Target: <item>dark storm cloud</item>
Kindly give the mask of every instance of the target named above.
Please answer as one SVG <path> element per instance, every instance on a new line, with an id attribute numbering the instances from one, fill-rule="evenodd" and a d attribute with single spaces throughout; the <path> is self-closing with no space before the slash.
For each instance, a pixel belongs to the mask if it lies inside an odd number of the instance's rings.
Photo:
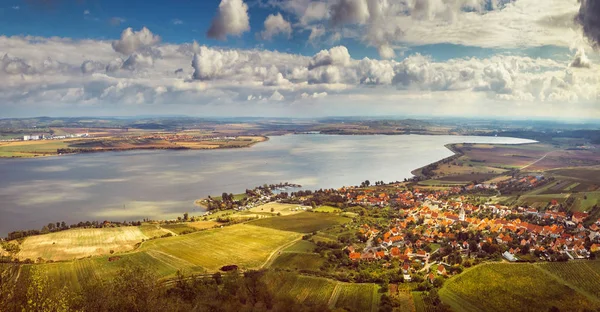
<path id="1" fill-rule="evenodd" d="M 592 45 L 596 48 L 600 48 L 600 0 L 579 0 L 580 4 L 580 9 L 578 13 L 575 18 L 576 22 L 582 25 L 585 36 L 591 41 Z"/>

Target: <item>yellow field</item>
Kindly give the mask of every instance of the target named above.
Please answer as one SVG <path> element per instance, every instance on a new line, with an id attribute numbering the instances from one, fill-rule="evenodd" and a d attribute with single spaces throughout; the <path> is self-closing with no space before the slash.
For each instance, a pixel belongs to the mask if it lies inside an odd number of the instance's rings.
<path id="1" fill-rule="evenodd" d="M 120 252 L 132 250 L 135 244 L 150 237 L 143 234 L 139 227 L 121 227 L 117 228 L 85 229 L 73 229 L 42 235 L 27 237 L 21 245 L 21 251 L 16 255 L 19 259 L 23 260 L 27 259 L 36 260 L 40 257 L 46 260 L 68 260 L 91 256 L 105 255 L 109 254 L 112 249 L 115 252 Z"/>
<path id="2" fill-rule="evenodd" d="M 303 210 L 294 210 L 301 205 L 295 204 L 286 204 L 274 202 L 271 202 L 266 204 L 252 208 L 248 211 L 259 213 L 272 213 L 274 214 L 281 213 L 281 215 L 289 215 L 297 213 Z"/>
<path id="3" fill-rule="evenodd" d="M 0 143 L 0 157 L 32 157 L 41 156 L 56 155 L 57 149 L 68 147 L 69 141 L 75 140 L 77 139 L 67 139 L 63 140 L 48 140 L 26 141 L 4 142 Z"/>
<path id="4" fill-rule="evenodd" d="M 216 226 L 220 225 L 220 223 L 215 221 L 194 221 L 196 222 L 191 222 L 187 223 L 188 226 L 197 229 L 206 229 L 213 228 Z"/>
<path id="5" fill-rule="evenodd" d="M 224 265 L 235 264 L 243 268 L 253 268 L 260 267 L 280 247 L 302 237 L 299 233 L 277 230 L 269 228 L 244 224 L 239 224 L 220 228 L 197 232 L 195 233 L 145 242 L 139 250 L 156 254 L 166 255 L 171 259 L 177 259 L 183 263 L 190 263 L 214 272 Z"/>

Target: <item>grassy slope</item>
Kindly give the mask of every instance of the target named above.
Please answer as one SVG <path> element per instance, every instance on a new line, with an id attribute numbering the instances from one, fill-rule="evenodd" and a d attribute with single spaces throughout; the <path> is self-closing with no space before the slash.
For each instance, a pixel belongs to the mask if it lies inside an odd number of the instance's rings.
<path id="1" fill-rule="evenodd" d="M 193 264 L 201 266 L 209 270 L 217 270 L 222 266 L 228 264 L 237 264 L 244 268 L 257 267 L 264 263 L 272 252 L 279 247 L 299 237 L 300 234 L 245 224 L 239 224 L 218 229 L 208 230 L 186 235 L 150 241 L 143 244 L 140 251 L 153 251 L 167 254 Z"/>
<path id="2" fill-rule="evenodd" d="M 113 255 L 114 261 L 109 261 L 110 256 L 96 257 L 74 261 L 34 265 L 47 275 L 59 285 L 65 284 L 71 287 L 78 287 L 80 281 L 91 274 L 106 277 L 110 277 L 117 273 L 120 268 L 127 264 L 140 265 L 147 267 L 163 278 L 174 276 L 178 269 L 188 273 L 194 273 L 218 270 L 222 265 L 235 264 L 243 268 L 258 268 L 279 248 L 300 237 L 298 233 L 281 231 L 273 229 L 241 224 L 184 235 L 147 241 L 135 252 Z"/>
<path id="3" fill-rule="evenodd" d="M 332 214 L 324 214 L 305 212 L 292 215 L 269 218 L 253 221 L 247 224 L 281 230 L 302 233 L 308 233 L 324 229 L 336 225 L 346 223 L 352 220 L 348 218 L 342 217 Z"/>
<path id="4" fill-rule="evenodd" d="M 568 287 L 560 281 L 531 264 L 517 264 L 496 263 L 481 265 L 468 270 L 446 282 L 444 286 L 439 293 L 443 301 L 448 304 L 456 311 L 546 311 L 554 305 L 561 310 L 577 311 L 587 309 L 598 308 L 597 303 L 591 301 L 584 295 Z"/>

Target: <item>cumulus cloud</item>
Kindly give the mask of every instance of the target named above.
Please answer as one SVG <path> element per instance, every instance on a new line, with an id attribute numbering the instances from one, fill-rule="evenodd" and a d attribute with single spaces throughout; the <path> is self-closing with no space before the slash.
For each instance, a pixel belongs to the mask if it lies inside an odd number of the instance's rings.
<path id="1" fill-rule="evenodd" d="M 316 21 L 326 20 L 329 14 L 329 9 L 327 3 L 323 2 L 315 1 L 308 4 L 306 8 L 303 12 L 300 18 L 300 23 L 306 25 Z"/>
<path id="2" fill-rule="evenodd" d="M 148 67 L 152 67 L 154 63 L 152 56 L 149 56 L 143 55 L 139 53 L 134 53 L 131 55 L 123 62 L 122 67 L 124 69 L 130 70 L 134 70 L 143 68 Z"/>
<path id="3" fill-rule="evenodd" d="M 315 55 L 311 60 L 308 67 L 309 69 L 313 69 L 318 67 L 330 65 L 339 65 L 343 66 L 347 65 L 350 61 L 350 55 L 347 48 L 344 46 L 337 46 L 327 50 L 322 50 Z"/>
<path id="4" fill-rule="evenodd" d="M 221 40 L 225 40 L 228 35 L 239 36 L 243 33 L 250 30 L 248 10 L 247 4 L 242 0 L 221 0 L 219 5 L 217 14 L 213 20 L 211 25 L 206 35 L 210 38 Z"/>
<path id="5" fill-rule="evenodd" d="M 582 68 L 589 68 L 591 67 L 591 63 L 586 54 L 583 48 L 579 48 L 576 53 L 574 58 L 570 65 L 571 67 Z"/>
<path id="6" fill-rule="evenodd" d="M 150 47 L 159 43 L 161 39 L 159 35 L 154 35 L 148 28 L 144 27 L 139 31 L 133 31 L 132 28 L 126 28 L 122 33 L 120 39 L 112 42 L 112 46 L 115 51 L 126 55 L 140 50 L 146 48 Z"/>
<path id="7" fill-rule="evenodd" d="M 487 109 L 486 103 L 494 102 L 505 111 L 520 111 L 528 105 L 549 114 L 551 110 L 539 108 L 563 107 L 566 102 L 571 111 L 598 117 L 597 103 L 600 81 L 595 64 L 590 64 L 591 70 L 577 70 L 564 61 L 501 54 L 484 58 L 465 58 L 437 61 L 424 55 L 414 54 L 394 60 L 352 59 L 346 47 L 340 46 L 318 52 L 313 57 L 255 49 L 217 49 L 190 43 L 178 45 L 166 43 L 150 47 L 159 58 L 154 58 L 146 47 L 127 55 L 115 51 L 110 42 L 104 41 L 30 37 L 0 37 L 0 109 L 3 113 L 22 110 L 49 112 L 65 107 L 114 111 L 132 109 L 145 110 L 150 107 L 157 112 L 225 111 L 233 109 L 241 114 L 292 106 L 274 104 L 297 102 L 298 109 L 319 99 L 321 113 L 335 114 L 335 107 L 352 107 L 358 111 L 367 104 L 388 105 L 390 109 L 419 101 L 419 109 L 432 111 L 435 102 L 435 112 L 452 112 L 448 105 L 471 105 L 470 109 Z M 245 100 L 258 100 L 249 105 Z"/>
<path id="8" fill-rule="evenodd" d="M 103 71 L 105 67 L 102 63 L 96 61 L 90 60 L 85 60 L 81 65 L 81 72 L 85 74 Z"/>
<path id="9" fill-rule="evenodd" d="M 575 18 L 577 22 L 583 26 L 583 30 L 586 37 L 591 41 L 592 45 L 596 48 L 600 46 L 600 2 L 596 0 L 579 0 L 580 6 L 578 13 Z"/>
<path id="10" fill-rule="evenodd" d="M 275 36 L 281 34 L 285 35 L 289 38 L 292 32 L 292 28 L 290 23 L 284 19 L 280 13 L 278 13 L 275 15 L 271 14 L 265 19 L 264 24 L 264 31 L 261 32 L 262 39 L 267 40 L 271 40 Z"/>

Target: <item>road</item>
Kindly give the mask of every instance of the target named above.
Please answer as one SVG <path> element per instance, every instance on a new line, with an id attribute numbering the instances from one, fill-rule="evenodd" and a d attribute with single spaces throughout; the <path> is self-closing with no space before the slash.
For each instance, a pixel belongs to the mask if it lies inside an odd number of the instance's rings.
<path id="1" fill-rule="evenodd" d="M 521 170 L 525 169 L 539 162 L 540 161 L 541 161 L 547 157 L 550 153 L 554 152 L 555 151 L 552 151 L 548 152 L 540 158 L 537 160 L 519 169 Z"/>

